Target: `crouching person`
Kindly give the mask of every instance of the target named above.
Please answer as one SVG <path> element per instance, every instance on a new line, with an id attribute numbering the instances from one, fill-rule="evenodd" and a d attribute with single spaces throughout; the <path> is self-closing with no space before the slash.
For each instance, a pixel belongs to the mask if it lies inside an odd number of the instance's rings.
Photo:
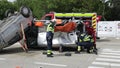
<path id="1" fill-rule="evenodd" d="M 87 53 L 92 53 L 93 51 L 93 47 L 94 41 L 92 36 L 87 34 L 88 33 L 82 33 L 81 35 L 80 33 L 79 40 L 76 44 L 77 44 L 77 51 L 74 53 L 80 53 L 82 51 L 80 50 L 87 49 Z"/>

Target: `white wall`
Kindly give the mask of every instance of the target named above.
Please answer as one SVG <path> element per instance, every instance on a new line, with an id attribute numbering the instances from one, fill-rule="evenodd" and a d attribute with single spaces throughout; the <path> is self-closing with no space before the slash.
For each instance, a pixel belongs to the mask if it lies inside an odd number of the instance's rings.
<path id="1" fill-rule="evenodd" d="M 120 21 L 100 21 L 101 22 L 98 22 L 97 27 L 97 31 L 98 35 L 97 33 L 98 37 L 120 37 Z"/>

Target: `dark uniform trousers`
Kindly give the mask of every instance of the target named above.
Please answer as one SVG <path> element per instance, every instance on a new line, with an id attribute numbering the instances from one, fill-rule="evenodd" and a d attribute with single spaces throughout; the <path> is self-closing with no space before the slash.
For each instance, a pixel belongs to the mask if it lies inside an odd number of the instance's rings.
<path id="1" fill-rule="evenodd" d="M 79 42 L 78 45 L 83 47 L 88 50 L 90 50 L 92 47 L 94 43 L 92 42 Z"/>
<path id="2" fill-rule="evenodd" d="M 50 30 L 49 33 L 48 31 L 46 35 L 47 43 L 47 48 L 48 50 L 52 50 L 52 43 L 53 35 L 54 35 Z"/>

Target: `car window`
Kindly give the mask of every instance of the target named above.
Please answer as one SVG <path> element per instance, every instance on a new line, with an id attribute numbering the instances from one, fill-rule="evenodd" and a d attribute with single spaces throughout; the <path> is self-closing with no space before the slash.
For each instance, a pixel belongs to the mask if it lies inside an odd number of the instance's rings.
<path id="1" fill-rule="evenodd" d="M 51 16 L 47 16 L 46 15 L 45 20 L 51 20 Z"/>

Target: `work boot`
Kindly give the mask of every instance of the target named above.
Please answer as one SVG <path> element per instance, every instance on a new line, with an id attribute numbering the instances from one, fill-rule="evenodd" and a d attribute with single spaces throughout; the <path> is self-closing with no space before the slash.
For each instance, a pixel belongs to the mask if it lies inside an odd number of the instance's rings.
<path id="1" fill-rule="evenodd" d="M 87 53 L 93 53 L 93 49 L 87 49 Z"/>
<path id="2" fill-rule="evenodd" d="M 87 52 L 87 53 L 91 53 L 88 49 Z"/>
<path id="3" fill-rule="evenodd" d="M 53 54 L 51 50 L 47 50 L 47 57 L 53 57 Z"/>
<path id="4" fill-rule="evenodd" d="M 53 57 L 53 55 L 51 54 L 47 54 L 47 57 Z"/>
<path id="5" fill-rule="evenodd" d="M 80 51 L 75 51 L 75 54 L 80 54 Z"/>
<path id="6" fill-rule="evenodd" d="M 81 46 L 77 46 L 77 51 L 75 51 L 75 54 L 80 54 L 81 48 Z"/>

